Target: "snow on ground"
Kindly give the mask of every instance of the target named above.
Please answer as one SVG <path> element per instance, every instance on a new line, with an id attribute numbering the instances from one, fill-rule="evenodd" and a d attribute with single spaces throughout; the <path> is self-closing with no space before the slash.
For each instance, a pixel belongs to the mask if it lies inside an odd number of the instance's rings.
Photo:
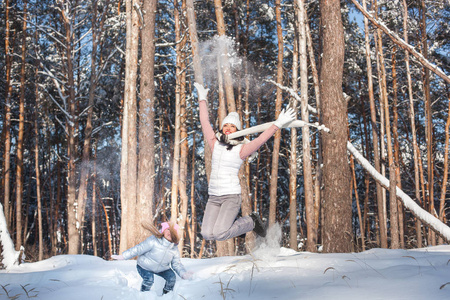
<path id="1" fill-rule="evenodd" d="M 373 249 L 360 253 L 332 254 L 321 254 L 305 252 L 297 252 L 279 246 L 278 242 L 280 234 L 279 227 L 271 230 L 267 239 L 258 240 L 259 245 L 250 255 L 204 259 L 181 259 L 186 268 L 195 273 L 193 280 L 188 281 L 178 278 L 174 292 L 161 296 L 164 281 L 155 275 L 155 284 L 150 292 L 143 293 L 139 292 L 141 280 L 136 270 L 136 261 L 106 261 L 100 258 L 86 255 L 59 255 L 40 262 L 22 264 L 7 270 L 0 270 L 0 299 L 27 299 L 64 300 L 157 299 L 258 299 L 356 299 L 450 299 L 450 246 L 439 246 L 410 250 Z"/>

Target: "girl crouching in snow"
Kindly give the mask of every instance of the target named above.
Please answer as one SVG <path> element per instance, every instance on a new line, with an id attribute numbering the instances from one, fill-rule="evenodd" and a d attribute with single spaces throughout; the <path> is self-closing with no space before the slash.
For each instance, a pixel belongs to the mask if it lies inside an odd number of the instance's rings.
<path id="1" fill-rule="evenodd" d="M 178 233 L 179 225 L 166 222 L 161 224 L 161 229 L 159 232 L 152 224 L 147 228 L 153 235 L 148 238 L 139 244 L 123 252 L 122 255 L 112 255 L 111 258 L 117 260 L 130 259 L 138 255 L 137 264 L 137 269 L 139 274 L 143 280 L 141 287 L 141 292 L 149 291 L 154 283 L 154 276 L 155 274 L 163 278 L 166 282 L 163 291 L 163 295 L 173 290 L 176 282 L 176 276 L 174 271 L 183 279 L 192 279 L 192 273 L 186 271 L 180 259 L 180 254 L 177 245 L 179 240 Z"/>

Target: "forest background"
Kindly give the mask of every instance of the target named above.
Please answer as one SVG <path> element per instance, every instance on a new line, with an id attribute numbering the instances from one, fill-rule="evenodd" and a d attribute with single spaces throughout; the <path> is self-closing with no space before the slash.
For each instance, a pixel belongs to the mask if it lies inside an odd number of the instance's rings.
<path id="1" fill-rule="evenodd" d="M 33 261 L 60 254 L 90 254 L 106 258 L 135 244 L 149 235 L 141 224 L 169 220 L 179 223 L 183 229 L 180 245 L 184 257 L 207 257 L 244 254 L 251 250 L 255 238 L 252 233 L 225 242 L 205 242 L 198 232 L 206 203 L 210 156 L 202 138 L 194 81 L 210 88 L 208 103 L 215 126 L 230 110 L 239 112 L 245 128 L 275 120 L 282 108 L 289 104 L 297 109 L 299 119 L 328 126 L 330 134 L 307 126 L 282 130 L 259 150 L 256 160 L 244 164 L 241 173 L 243 192 L 242 215 L 256 210 L 269 224 L 280 223 L 283 234 L 282 245 L 297 250 L 336 252 L 361 251 L 375 247 L 412 248 L 446 243 L 448 238 L 406 207 L 392 187 L 397 186 L 420 207 L 448 225 L 448 149 L 450 120 L 449 109 L 449 40 L 450 6 L 447 0 L 387 1 L 248 1 L 135 1 L 98 0 L 80 1 L 24 1 L 4 0 L 1 5 L 1 36 L 5 46 L 0 49 L 2 77 L 0 86 L 1 162 L 1 209 L 16 250 L 25 252 L 26 260 Z M 390 190 L 347 153 L 347 140 L 390 182 Z M 369 11 L 363 21 L 362 9 Z"/>

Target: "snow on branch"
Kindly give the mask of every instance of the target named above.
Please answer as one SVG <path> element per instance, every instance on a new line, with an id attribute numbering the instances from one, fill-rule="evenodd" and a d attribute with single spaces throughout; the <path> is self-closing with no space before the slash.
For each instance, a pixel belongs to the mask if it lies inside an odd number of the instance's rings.
<path id="1" fill-rule="evenodd" d="M 6 220 L 3 209 L 3 206 L 0 202 L 0 241 L 3 250 L 1 254 L 3 258 L 1 262 L 5 266 L 6 270 L 15 265 L 19 265 L 19 258 L 20 252 L 15 250 L 13 242 L 9 234 L 7 227 Z"/>
<path id="2" fill-rule="evenodd" d="M 284 86 L 283 86 L 272 80 L 265 80 L 268 82 L 273 84 L 282 90 L 286 91 L 300 103 L 302 101 L 300 96 L 291 88 Z M 308 110 L 314 113 L 317 113 L 317 110 L 309 104 L 308 105 Z"/>
<path id="3" fill-rule="evenodd" d="M 404 206 L 408 209 L 418 218 L 423 222 L 429 225 L 438 235 L 442 236 L 445 240 L 450 241 L 450 227 L 449 227 L 437 218 L 422 208 L 412 199 L 404 192 L 397 186 L 396 191 L 397 197 L 403 202 Z M 377 182 L 381 184 L 384 188 L 389 190 L 390 183 L 388 179 L 378 172 L 358 151 L 350 142 L 347 142 L 347 149 L 361 165 Z"/>
<path id="4" fill-rule="evenodd" d="M 361 11 L 363 15 L 373 23 L 376 27 L 380 29 L 392 39 L 392 41 L 415 57 L 422 65 L 430 70 L 440 77 L 450 85 L 450 77 L 443 72 L 439 67 L 433 64 L 429 61 L 421 54 L 416 51 L 412 46 L 407 43 L 395 33 L 390 30 L 387 26 L 380 21 L 375 19 L 372 15 L 359 4 L 357 0 L 352 0 L 356 7 Z"/>

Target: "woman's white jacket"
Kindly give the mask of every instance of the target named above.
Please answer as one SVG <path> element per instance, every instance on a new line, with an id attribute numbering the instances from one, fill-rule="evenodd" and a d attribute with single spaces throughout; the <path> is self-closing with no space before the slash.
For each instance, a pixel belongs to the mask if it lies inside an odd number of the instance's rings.
<path id="1" fill-rule="evenodd" d="M 123 252 L 122 256 L 126 259 L 129 259 L 138 255 L 137 264 L 147 270 L 157 273 L 167 270 L 171 267 L 181 278 L 186 271 L 180 260 L 180 254 L 177 245 L 169 241 L 163 237 L 159 238 L 151 236 L 139 244 Z"/>

